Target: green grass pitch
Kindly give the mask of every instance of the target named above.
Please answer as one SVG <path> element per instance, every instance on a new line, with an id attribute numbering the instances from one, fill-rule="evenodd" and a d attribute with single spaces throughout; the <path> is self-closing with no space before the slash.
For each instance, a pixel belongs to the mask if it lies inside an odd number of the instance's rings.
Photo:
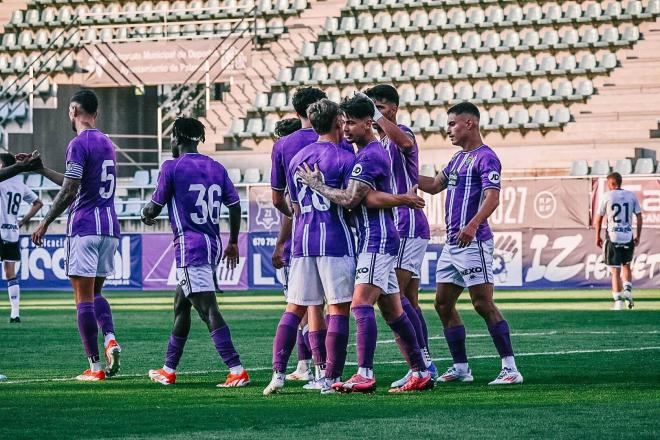
<path id="1" fill-rule="evenodd" d="M 637 292 L 637 309 L 613 312 L 608 291 L 587 290 L 583 291 L 497 292 L 496 299 L 511 327 L 518 365 L 525 378 L 524 385 L 497 389 L 486 385 L 499 373 L 500 363 L 484 324 L 464 297 L 459 304 L 468 332 L 467 346 L 475 381 L 472 385 L 438 385 L 433 391 L 404 395 L 388 395 L 387 388 L 407 370 L 387 326 L 379 319 L 379 341 L 376 354 L 378 389 L 374 395 L 321 395 L 303 390 L 300 383 L 288 383 L 282 393 L 265 398 L 260 394 L 270 378 L 271 343 L 283 306 L 282 294 L 276 292 L 228 293 L 218 298 L 245 366 L 252 375 L 252 385 L 244 389 L 216 389 L 226 372 L 201 321 L 195 317 L 176 385 L 167 387 L 148 381 L 146 370 L 161 367 L 172 320 L 171 292 L 114 292 L 107 295 L 113 308 L 118 339 L 123 348 L 121 376 L 101 383 L 78 383 L 70 379 L 87 367 L 77 329 L 70 292 L 22 292 L 21 325 L 8 324 L 9 306 L 5 295 L 0 302 L 0 373 L 7 375 L 10 381 L 0 384 L 0 438 L 152 438 L 156 439 L 201 438 L 238 439 L 271 438 L 487 438 L 510 439 L 549 438 L 658 438 L 660 434 L 660 290 Z M 439 321 L 433 310 L 431 293 L 422 295 L 422 302 L 430 333 L 432 354 L 441 371 L 450 364 Z M 345 376 L 354 373 L 355 351 L 353 334 Z M 296 362 L 294 349 L 290 369 Z"/>

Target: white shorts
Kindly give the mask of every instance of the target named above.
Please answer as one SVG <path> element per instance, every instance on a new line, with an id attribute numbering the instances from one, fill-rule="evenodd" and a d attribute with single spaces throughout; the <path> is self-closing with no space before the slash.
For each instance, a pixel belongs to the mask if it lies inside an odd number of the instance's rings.
<path id="1" fill-rule="evenodd" d="M 290 267 L 289 265 L 286 265 L 279 269 L 276 269 L 276 280 L 282 284 L 283 288 L 283 292 L 286 298 L 288 287 Z"/>
<path id="2" fill-rule="evenodd" d="M 493 239 L 486 241 L 474 241 L 467 247 L 461 248 L 457 245 L 445 244 L 437 264 L 436 277 L 436 283 L 449 283 L 464 287 L 487 283 L 493 283 L 493 273 L 492 269 L 493 255 Z"/>
<path id="3" fill-rule="evenodd" d="M 215 292 L 217 287 L 216 280 L 216 267 L 206 264 L 208 265 L 179 267 L 177 269 L 177 278 L 178 284 L 182 289 L 185 296 L 189 296 L 190 294 L 206 292 Z"/>
<path id="4" fill-rule="evenodd" d="M 384 254 L 372 253 L 360 253 L 358 259 L 355 280 L 355 284 L 371 284 L 380 288 L 384 294 L 395 294 L 399 292 L 398 280 L 396 276 L 396 267 L 397 256 Z"/>
<path id="5" fill-rule="evenodd" d="M 292 258 L 290 265 L 288 285 L 286 296 L 287 302 L 301 306 L 320 305 L 324 303 L 324 299 L 329 304 L 338 304 L 351 302 L 354 288 L 355 259 L 349 256 L 343 257 L 319 256 L 321 257 L 298 257 Z"/>
<path id="6" fill-rule="evenodd" d="M 65 267 L 67 276 L 77 276 L 90 278 L 101 277 L 107 277 L 114 274 L 114 257 L 120 241 L 115 237 L 99 235 L 77 236 L 67 237 Z"/>
<path id="7" fill-rule="evenodd" d="M 421 268 L 429 240 L 421 238 L 407 238 L 405 237 L 400 239 L 400 244 L 396 262 L 396 268 L 407 270 L 413 274 L 413 278 L 417 278 L 420 276 Z"/>

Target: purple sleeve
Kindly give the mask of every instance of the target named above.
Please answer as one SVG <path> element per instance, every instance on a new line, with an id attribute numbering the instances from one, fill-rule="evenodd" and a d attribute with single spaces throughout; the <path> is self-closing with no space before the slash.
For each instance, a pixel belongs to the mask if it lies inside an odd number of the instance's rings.
<path id="1" fill-rule="evenodd" d="M 286 173 L 282 156 L 282 142 L 279 141 L 274 144 L 273 149 L 271 156 L 272 163 L 271 174 L 271 189 L 278 191 L 285 191 L 287 186 Z"/>
<path id="2" fill-rule="evenodd" d="M 288 172 L 286 174 L 286 178 L 289 197 L 292 203 L 299 203 L 297 196 L 298 192 L 294 179 L 295 179 L 295 173 L 298 166 L 298 162 L 295 156 L 294 157 L 290 164 Z"/>
<path id="3" fill-rule="evenodd" d="M 163 164 L 159 173 L 156 189 L 152 197 L 152 202 L 160 206 L 164 206 L 173 198 L 173 190 L 172 161 L 165 161 Z"/>
<path id="4" fill-rule="evenodd" d="M 377 163 L 373 161 L 370 161 L 367 155 L 358 155 L 355 160 L 353 166 L 350 176 L 350 179 L 360 181 L 369 185 L 372 189 L 376 189 L 376 180 L 380 173 L 380 171 Z"/>
<path id="5" fill-rule="evenodd" d="M 87 151 L 77 138 L 71 141 L 67 149 L 66 160 L 66 166 L 65 177 L 72 179 L 79 180 L 83 177 L 84 166 L 86 162 Z"/>
<path id="6" fill-rule="evenodd" d="M 399 127 L 413 142 L 415 146 L 411 148 L 397 148 L 405 155 L 407 155 L 413 152 L 417 147 L 416 137 L 415 136 L 411 129 L 403 125 L 399 125 Z"/>
<path id="7" fill-rule="evenodd" d="M 479 165 L 479 170 L 482 183 L 482 189 L 501 189 L 501 164 L 498 158 L 494 155 L 487 155 L 482 158 Z"/>
<path id="8" fill-rule="evenodd" d="M 240 202 L 240 198 L 235 188 L 233 183 L 229 177 L 227 171 L 224 167 L 221 167 L 221 172 L 223 177 L 222 194 L 222 203 L 228 207 Z"/>

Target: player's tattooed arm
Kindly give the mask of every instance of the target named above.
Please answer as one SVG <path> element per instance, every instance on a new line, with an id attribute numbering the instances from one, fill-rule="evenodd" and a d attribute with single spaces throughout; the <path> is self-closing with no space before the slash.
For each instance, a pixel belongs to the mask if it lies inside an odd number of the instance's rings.
<path id="1" fill-rule="evenodd" d="M 432 194 L 436 194 L 442 191 L 447 188 L 447 179 L 443 172 L 437 174 L 435 178 L 430 177 L 421 175 L 418 176 L 418 183 L 419 189 L 427 193 Z"/>
<path id="2" fill-rule="evenodd" d="M 15 156 L 16 160 L 16 163 L 10 166 L 0 169 L 0 181 L 4 181 L 21 173 L 31 171 L 37 171 L 43 167 L 42 160 L 38 151 L 34 151 L 33 153 L 20 153 Z"/>
<path id="3" fill-rule="evenodd" d="M 148 226 L 152 226 L 156 223 L 156 219 L 160 214 L 163 207 L 151 201 L 145 205 L 141 211 L 141 220 L 144 224 Z"/>
<path id="4" fill-rule="evenodd" d="M 60 190 L 53 201 L 51 208 L 32 234 L 33 243 L 38 246 L 41 246 L 43 242 L 43 238 L 47 232 L 49 226 L 56 219 L 68 208 L 78 193 L 80 186 L 80 180 L 68 178 L 65 178 L 62 186 Z"/>
<path id="5" fill-rule="evenodd" d="M 365 206 L 369 208 L 383 209 L 404 206 L 415 209 L 422 209 L 425 205 L 425 200 L 417 195 L 417 185 L 415 185 L 405 194 L 393 194 L 371 190 L 365 198 Z"/>
<path id="6" fill-rule="evenodd" d="M 459 247 L 466 247 L 474 240 L 479 226 L 486 220 L 487 220 L 499 205 L 499 199 L 500 191 L 497 189 L 491 188 L 485 190 L 483 202 L 475 215 L 459 233 L 458 238 L 458 243 Z"/>
<path id="7" fill-rule="evenodd" d="M 363 182 L 351 179 L 346 189 L 333 188 L 325 184 L 321 173 L 316 163 L 314 169 L 310 169 L 306 163 L 303 163 L 298 169 L 297 175 L 301 180 L 313 190 L 325 197 L 334 203 L 349 209 L 351 209 L 358 205 L 367 195 L 371 189 L 369 185 Z"/>
<path id="8" fill-rule="evenodd" d="M 236 267 L 239 262 L 238 238 L 240 230 L 241 220 L 241 210 L 240 203 L 236 203 L 228 207 L 229 213 L 229 221 L 230 237 L 226 248 L 223 255 L 222 260 L 226 262 L 226 267 L 232 269 Z"/>

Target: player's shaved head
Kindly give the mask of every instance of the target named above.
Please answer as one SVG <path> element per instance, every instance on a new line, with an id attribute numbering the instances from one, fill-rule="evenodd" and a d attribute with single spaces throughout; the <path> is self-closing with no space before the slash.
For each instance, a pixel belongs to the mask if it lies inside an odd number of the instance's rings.
<path id="1" fill-rule="evenodd" d="M 467 115 L 472 116 L 478 120 L 480 119 L 480 113 L 477 107 L 473 104 L 469 102 L 465 101 L 457 104 L 451 107 L 447 110 L 447 114 L 449 115 L 453 114 L 457 116 L 463 115 Z"/>
<path id="2" fill-rule="evenodd" d="M 296 91 L 292 98 L 292 104 L 297 114 L 303 118 L 309 118 L 308 114 L 309 112 L 309 106 L 327 97 L 326 93 L 317 88 L 311 87 L 304 87 L 306 88 L 301 88 Z"/>
<path id="3" fill-rule="evenodd" d="M 341 111 L 339 105 L 328 99 L 321 99 L 321 100 L 310 105 L 307 111 L 310 122 L 317 134 L 322 135 L 328 134 L 335 126 L 337 118 L 341 115 Z"/>
<path id="4" fill-rule="evenodd" d="M 95 116 L 98 110 L 98 99 L 96 94 L 92 90 L 88 89 L 82 89 L 73 94 L 69 102 L 78 104 L 83 111 L 89 115 Z"/>
<path id="5" fill-rule="evenodd" d="M 276 124 L 274 131 L 275 137 L 280 138 L 286 136 L 302 128 L 301 120 L 297 118 L 288 118 L 278 121 Z"/>
<path id="6" fill-rule="evenodd" d="M 608 174 L 607 179 L 611 184 L 614 188 L 620 188 L 622 184 L 622 177 L 620 173 L 616 172 L 611 172 L 613 173 Z"/>

